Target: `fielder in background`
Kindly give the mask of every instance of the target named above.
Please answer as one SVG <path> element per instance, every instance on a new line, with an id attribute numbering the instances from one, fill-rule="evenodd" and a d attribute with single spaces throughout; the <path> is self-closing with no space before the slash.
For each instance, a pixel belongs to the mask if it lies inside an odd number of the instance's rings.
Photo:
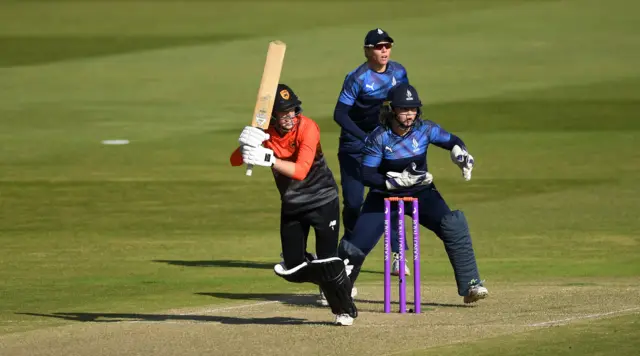
<path id="1" fill-rule="evenodd" d="M 280 226 L 281 244 L 284 261 L 274 267 L 275 273 L 286 280 L 295 283 L 312 283 L 318 285 L 336 317 L 336 325 L 351 325 L 357 316 L 357 310 L 351 295 L 352 286 L 343 261 L 337 255 L 340 222 L 339 218 L 340 210 L 337 184 L 331 171 L 326 162 L 321 148 L 319 126 L 311 119 L 302 115 L 301 102 L 294 92 L 287 85 L 278 84 L 270 126 L 266 131 L 250 126 L 244 128 L 239 139 L 240 147 L 231 155 L 231 164 L 235 166 L 246 164 L 271 168 L 276 184 L 281 196 L 281 221 Z M 309 232 L 312 226 L 315 230 L 317 259 L 311 259 L 305 251 Z"/>
<path id="2" fill-rule="evenodd" d="M 394 41 L 385 30 L 378 28 L 368 32 L 364 41 L 364 54 L 367 61 L 346 75 L 334 112 L 334 119 L 342 129 L 339 141 L 338 157 L 340 169 L 343 200 L 343 209 L 342 216 L 345 229 L 343 239 L 349 240 L 361 210 L 364 199 L 365 190 L 360 169 L 362 161 L 362 151 L 368 136 L 380 123 L 379 118 L 380 108 L 390 89 L 399 83 L 408 83 L 407 72 L 401 64 L 390 60 L 391 51 Z M 394 227 L 392 235 L 391 245 L 394 258 L 391 274 L 398 275 L 399 266 L 398 253 L 399 244 L 397 231 Z M 411 274 L 408 265 L 405 269 L 405 275 Z"/>
<path id="3" fill-rule="evenodd" d="M 354 284 L 364 260 L 377 243 L 384 230 L 384 198 L 390 196 L 413 197 L 419 200 L 419 223 L 432 231 L 443 241 L 446 252 L 453 268 L 459 294 L 465 303 L 475 302 L 488 296 L 488 291 L 480 279 L 471 238 L 466 219 L 460 210 L 451 211 L 433 183 L 433 178 L 427 168 L 427 148 L 430 143 L 451 151 L 452 161 L 461 168 L 465 181 L 470 179 L 474 161 L 460 138 L 446 131 L 435 123 L 421 118 L 421 109 L 422 105 L 415 88 L 408 84 L 400 84 L 390 91 L 388 101 L 381 111 L 380 118 L 382 125 L 369 136 L 364 152 L 362 167 L 363 183 L 370 188 L 351 238 L 340 240 L 339 255 L 354 265 L 350 278 Z M 391 212 L 397 214 L 397 205 L 393 205 Z"/>

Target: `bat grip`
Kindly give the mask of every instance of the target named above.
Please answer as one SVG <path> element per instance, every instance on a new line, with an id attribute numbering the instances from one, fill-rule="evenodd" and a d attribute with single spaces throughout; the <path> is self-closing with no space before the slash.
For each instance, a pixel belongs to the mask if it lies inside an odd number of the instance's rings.
<path id="1" fill-rule="evenodd" d="M 252 164 L 248 164 L 247 167 L 246 172 L 246 176 L 251 176 L 252 174 L 253 166 Z"/>

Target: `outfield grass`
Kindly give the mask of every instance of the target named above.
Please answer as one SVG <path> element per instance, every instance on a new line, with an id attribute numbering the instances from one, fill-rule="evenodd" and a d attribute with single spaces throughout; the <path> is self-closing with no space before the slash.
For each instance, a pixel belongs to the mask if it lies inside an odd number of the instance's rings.
<path id="1" fill-rule="evenodd" d="M 436 348 L 428 350 L 415 351 L 407 354 L 418 355 L 456 355 L 460 356 L 473 355 L 556 355 L 560 356 L 571 355 L 634 355 L 639 345 L 638 338 L 640 318 L 636 315 L 605 320 L 592 323 L 581 323 L 576 325 L 559 327 L 500 337 Z"/>
<path id="2" fill-rule="evenodd" d="M 637 218 L 640 147 L 636 140 L 640 129 L 640 29 L 637 25 L 638 3 L 630 0 L 594 1 L 399 1 L 391 8 L 386 2 L 238 2 L 6 1 L 0 3 L 0 272 L 0 335 L 69 322 L 30 316 L 20 313 L 90 312 L 145 312 L 230 301 L 197 293 L 210 292 L 233 294 L 310 291 L 312 287 L 282 283 L 274 279 L 271 266 L 279 261 L 278 198 L 269 171 L 257 168 L 250 178 L 227 164 L 241 128 L 249 123 L 268 40 L 278 38 L 289 44 L 282 77 L 301 96 L 305 112 L 320 123 L 323 147 L 333 172 L 339 174 L 336 156 L 338 129 L 331 116 L 344 75 L 363 61 L 361 46 L 365 32 L 379 25 L 396 38 L 393 57 L 403 63 L 426 104 L 426 116 L 463 137 L 478 162 L 471 182 L 464 182 L 444 151 L 432 148 L 428 159 L 438 187 L 452 207 L 464 210 L 470 223 L 481 273 L 490 289 L 492 282 L 571 283 L 640 280 L 640 224 Z M 534 335 L 554 339 L 545 354 L 560 354 L 553 347 L 584 340 L 603 340 L 603 346 L 637 330 L 637 317 L 568 328 L 554 328 Z M 452 281 L 451 268 L 439 241 L 425 229 L 422 233 L 423 281 Z M 527 350 L 529 343 L 518 337 L 505 337 L 490 345 L 509 344 L 512 350 Z M 381 251 L 374 252 L 364 269 L 371 272 L 381 271 Z M 103 146 L 101 139 L 129 138 L 127 146 Z M 380 273 L 364 273 L 360 279 L 366 283 L 380 280 Z M 572 348 L 574 354 L 595 349 Z M 606 334 L 619 327 L 626 333 Z"/>

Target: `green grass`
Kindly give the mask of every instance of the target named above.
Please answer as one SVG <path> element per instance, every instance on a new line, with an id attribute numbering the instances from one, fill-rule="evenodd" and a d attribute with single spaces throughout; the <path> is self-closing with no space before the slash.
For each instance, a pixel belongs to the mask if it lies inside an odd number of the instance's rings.
<path id="1" fill-rule="evenodd" d="M 473 355 L 483 356 L 487 355 L 556 355 L 560 356 L 571 355 L 635 355 L 640 344 L 638 336 L 640 336 L 640 317 L 636 315 L 626 316 L 589 323 L 581 323 L 576 325 L 557 327 L 500 337 L 413 352 L 411 355 L 456 355 L 460 356 Z"/>
<path id="2" fill-rule="evenodd" d="M 282 77 L 301 96 L 306 113 L 320 123 L 323 147 L 333 172 L 339 172 L 336 156 L 338 128 L 330 116 L 344 75 L 363 61 L 360 45 L 367 30 L 381 25 L 396 39 L 393 56 L 406 66 L 426 105 L 426 116 L 463 137 L 478 162 L 471 182 L 464 182 L 444 151 L 433 148 L 428 158 L 439 189 L 452 207 L 463 209 L 469 220 L 481 272 L 486 280 L 578 283 L 640 276 L 638 223 L 640 160 L 637 117 L 640 112 L 640 32 L 636 23 L 639 3 L 628 0 L 611 0 L 604 11 L 599 1 L 468 1 L 402 1 L 391 7 L 382 2 L 242 2 L 6 1 L 0 3 L 0 268 L 0 334 L 68 322 L 37 318 L 19 313 L 92 312 L 148 312 L 172 308 L 230 302 L 231 298 L 206 296 L 198 293 L 240 294 L 310 290 L 308 286 L 275 282 L 270 266 L 279 261 L 278 197 L 269 172 L 257 168 L 250 179 L 227 163 L 240 131 L 249 121 L 269 40 L 277 38 L 289 44 Z M 552 339 L 546 354 L 562 354 L 553 349 L 581 338 L 614 341 L 624 332 L 609 335 L 605 331 L 629 326 L 608 321 L 568 328 L 554 328 L 536 333 Z M 452 281 L 451 268 L 439 240 L 423 230 L 423 280 Z M 500 339 L 525 353 L 528 343 L 516 336 Z M 372 254 L 365 269 L 381 271 L 380 249 Z M 129 138 L 128 146 L 102 146 L 101 139 Z M 379 273 L 363 273 L 362 281 L 379 281 Z"/>

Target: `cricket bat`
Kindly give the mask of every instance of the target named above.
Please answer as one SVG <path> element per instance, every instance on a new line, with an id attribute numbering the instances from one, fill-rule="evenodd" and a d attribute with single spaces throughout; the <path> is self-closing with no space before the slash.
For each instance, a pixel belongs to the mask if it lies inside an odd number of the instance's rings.
<path id="1" fill-rule="evenodd" d="M 286 44 L 281 41 L 277 40 L 269 43 L 266 59 L 255 106 L 253 114 L 252 127 L 258 127 L 264 130 L 268 128 L 270 121 L 277 88 L 279 82 L 286 49 Z M 251 176 L 253 165 L 247 165 L 246 176 Z"/>

